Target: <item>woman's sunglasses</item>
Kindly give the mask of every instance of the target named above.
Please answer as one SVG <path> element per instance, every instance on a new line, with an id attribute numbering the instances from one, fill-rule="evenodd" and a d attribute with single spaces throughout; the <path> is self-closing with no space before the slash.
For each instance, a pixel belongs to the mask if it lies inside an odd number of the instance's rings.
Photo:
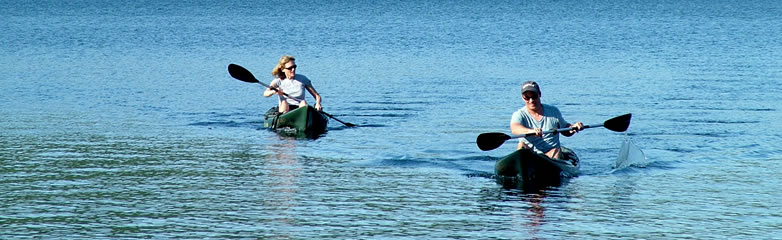
<path id="1" fill-rule="evenodd" d="M 289 67 L 283 69 L 290 70 L 298 68 L 297 67 L 297 65 L 293 64 L 295 65 L 293 65 Z"/>

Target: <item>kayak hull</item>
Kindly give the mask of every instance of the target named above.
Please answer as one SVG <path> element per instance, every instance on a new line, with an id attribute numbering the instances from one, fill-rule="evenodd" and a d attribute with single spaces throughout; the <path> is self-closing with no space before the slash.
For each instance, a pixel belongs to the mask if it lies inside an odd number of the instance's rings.
<path id="1" fill-rule="evenodd" d="M 282 135 L 302 137 L 315 137 L 325 132 L 328 122 L 328 118 L 323 114 L 316 110 L 310 106 L 294 109 L 284 114 L 280 114 L 277 107 L 274 107 L 268 110 L 265 115 L 264 127 L 275 130 Z"/>
<path id="2" fill-rule="evenodd" d="M 565 160 L 556 159 L 552 159 L 544 155 L 536 153 L 529 149 L 520 149 L 498 160 L 495 164 L 495 172 L 500 180 L 504 182 L 513 181 L 511 182 L 540 183 L 544 184 L 548 183 L 555 184 L 561 183 L 562 177 L 576 177 L 579 173 L 580 163 L 577 155 L 570 149 L 562 147 L 562 153 Z"/>

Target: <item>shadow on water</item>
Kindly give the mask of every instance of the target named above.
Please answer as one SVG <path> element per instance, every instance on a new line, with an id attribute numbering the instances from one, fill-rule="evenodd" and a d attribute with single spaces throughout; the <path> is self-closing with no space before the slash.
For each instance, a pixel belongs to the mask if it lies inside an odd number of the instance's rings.
<path id="1" fill-rule="evenodd" d="M 189 120 L 194 121 L 186 125 L 193 126 L 206 127 L 210 129 L 227 128 L 239 128 L 262 129 L 264 122 L 262 117 L 256 117 L 256 113 L 244 112 L 234 112 L 230 113 L 220 112 L 210 112 L 206 113 L 184 113 L 181 115 L 190 116 Z"/>
<path id="2" fill-rule="evenodd" d="M 498 158 L 489 156 L 478 155 L 476 156 L 469 156 L 453 159 L 446 159 L 432 158 L 432 159 L 403 156 L 380 160 L 370 165 L 421 168 L 439 168 L 456 170 L 463 173 L 463 175 L 469 178 L 481 178 L 493 181 L 499 184 L 504 190 L 517 190 L 526 193 L 536 193 L 541 191 L 554 190 L 567 184 L 571 178 L 567 177 L 563 177 L 547 179 L 539 179 L 535 181 L 522 181 L 515 177 L 505 177 L 499 176 L 494 173 L 494 165 Z"/>
<path id="3" fill-rule="evenodd" d="M 207 121 L 203 122 L 198 122 L 187 124 L 190 126 L 197 126 L 208 127 L 209 129 L 218 128 L 245 128 L 262 129 L 263 121 L 249 121 L 245 122 L 229 121 Z"/>
<path id="4" fill-rule="evenodd" d="M 354 114 L 350 116 L 359 117 L 369 117 L 388 118 L 408 118 L 416 116 L 414 115 L 416 114 L 402 113 L 384 113 L 380 114 Z"/>
<path id="5" fill-rule="evenodd" d="M 675 167 L 671 165 L 673 163 L 671 162 L 649 161 L 651 162 L 638 163 L 625 166 L 620 168 L 614 168 L 608 173 L 613 174 L 623 175 L 628 174 L 632 174 L 649 171 L 662 169 L 663 170 L 675 169 Z"/>
<path id="6" fill-rule="evenodd" d="M 385 127 L 388 125 L 376 124 L 356 124 L 356 126 L 351 127 L 340 123 L 336 123 L 338 124 L 333 124 L 337 126 L 329 127 L 326 129 L 330 131 L 335 130 L 339 130 L 355 128 L 380 128 Z"/>
<path id="7" fill-rule="evenodd" d="M 499 176 L 494 173 L 494 165 L 499 158 L 490 156 L 480 155 L 474 155 L 460 158 L 449 159 L 435 158 L 419 158 L 407 156 L 394 157 L 387 159 L 379 160 L 376 164 L 384 166 L 405 167 L 430 167 L 457 170 L 465 176 L 469 178 L 480 178 L 490 180 L 496 182 L 501 189 L 512 192 L 525 193 L 537 193 L 549 191 L 555 191 L 567 186 L 571 181 L 578 177 L 563 177 L 547 179 L 538 179 L 534 181 L 522 181 L 515 177 L 507 177 Z M 626 174 L 631 175 L 649 171 L 673 169 L 675 161 L 658 161 L 637 157 L 629 161 L 625 161 L 617 167 L 594 172 L 582 171 L 580 176 L 612 174 Z"/>
<path id="8" fill-rule="evenodd" d="M 459 169 L 466 172 L 466 177 L 479 177 L 489 179 L 491 179 L 498 184 L 505 190 L 517 190 L 523 193 L 535 193 L 548 190 L 554 190 L 565 185 L 570 181 L 571 177 L 567 177 L 539 178 L 532 181 L 524 181 L 517 177 L 498 176 L 494 171 L 494 165 L 499 158 L 487 156 L 476 156 L 460 159 L 460 161 L 466 162 L 470 161 L 480 163 L 478 166 L 481 170 L 472 169 L 477 165 L 464 165 Z"/>
<path id="9" fill-rule="evenodd" d="M 232 128 L 244 128 L 274 132 L 282 138 L 289 139 L 317 139 L 326 136 L 329 130 L 341 130 L 347 128 L 343 126 L 334 128 L 328 128 L 326 132 L 299 132 L 295 129 L 289 128 L 282 128 L 274 129 L 264 128 L 264 121 L 250 121 L 246 122 L 226 121 L 211 121 L 209 122 L 199 122 L 188 124 L 190 126 L 197 126 L 206 127 L 209 129 Z"/>
<path id="10" fill-rule="evenodd" d="M 571 177 L 563 177 L 547 179 L 537 179 L 533 181 L 523 181 L 516 177 L 512 177 L 498 176 L 494 176 L 495 181 L 499 184 L 506 190 L 518 190 L 522 193 L 540 193 L 544 192 L 548 190 L 555 190 L 561 187 L 566 185 L 570 181 Z"/>
<path id="11" fill-rule="evenodd" d="M 321 133 L 310 133 L 312 132 L 299 133 L 290 129 L 269 129 L 264 127 L 264 122 L 262 119 L 256 120 L 241 121 L 244 119 L 253 118 L 251 113 L 237 113 L 229 114 L 214 112 L 203 118 L 212 119 L 217 119 L 212 121 L 200 121 L 187 124 L 189 126 L 207 127 L 209 129 L 232 128 L 244 128 L 258 130 L 268 130 L 277 134 L 284 138 L 298 138 L 317 139 L 326 136 L 329 131 L 338 131 L 355 128 L 378 128 L 387 127 L 387 125 L 379 124 L 359 124 L 351 127 L 333 120 L 328 122 L 330 123 L 325 132 Z M 192 115 L 197 115 L 194 112 Z M 228 120 L 230 119 L 237 119 L 235 120 Z"/>

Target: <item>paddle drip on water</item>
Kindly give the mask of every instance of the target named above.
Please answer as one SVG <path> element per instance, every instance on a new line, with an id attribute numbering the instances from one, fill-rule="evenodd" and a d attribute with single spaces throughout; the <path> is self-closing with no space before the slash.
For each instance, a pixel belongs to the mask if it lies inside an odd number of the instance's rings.
<path id="1" fill-rule="evenodd" d="M 647 160 L 642 150 L 637 146 L 626 136 L 624 140 L 620 149 L 619 154 L 616 159 L 615 165 L 613 167 L 614 170 L 622 169 L 631 166 L 636 165 L 646 164 Z"/>

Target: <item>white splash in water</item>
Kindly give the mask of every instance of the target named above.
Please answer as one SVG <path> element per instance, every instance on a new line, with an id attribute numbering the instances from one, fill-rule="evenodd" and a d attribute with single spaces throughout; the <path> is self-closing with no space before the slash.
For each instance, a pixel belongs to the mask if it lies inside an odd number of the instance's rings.
<path id="1" fill-rule="evenodd" d="M 620 151 L 618 155 L 614 166 L 614 170 L 619 170 L 631 166 L 642 166 L 648 162 L 646 157 L 641 149 L 637 146 L 627 137 L 626 137 L 622 144 Z"/>

